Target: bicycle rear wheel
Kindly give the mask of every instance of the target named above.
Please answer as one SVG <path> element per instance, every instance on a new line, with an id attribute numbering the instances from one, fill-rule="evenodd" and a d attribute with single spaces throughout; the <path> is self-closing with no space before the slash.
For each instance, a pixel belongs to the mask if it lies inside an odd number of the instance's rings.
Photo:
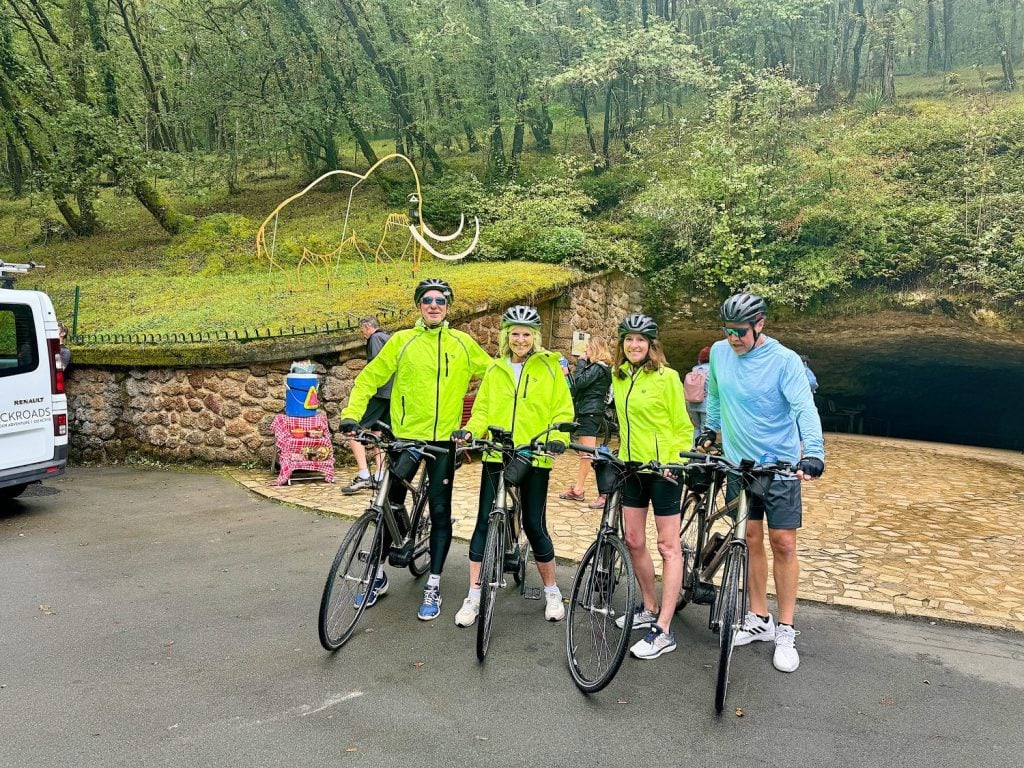
<path id="1" fill-rule="evenodd" d="M 371 509 L 363 514 L 348 531 L 335 557 L 326 581 L 320 606 L 318 626 L 320 641 L 326 650 L 335 651 L 349 639 L 360 616 L 365 608 L 364 598 L 372 583 L 381 560 L 382 539 L 379 528 L 380 512 Z"/>
<path id="2" fill-rule="evenodd" d="M 480 662 L 485 659 L 488 650 L 496 595 L 503 579 L 505 544 L 505 526 L 503 515 L 492 515 L 489 524 L 480 574 L 481 600 L 477 628 L 476 653 Z"/>
<path id="3" fill-rule="evenodd" d="M 431 519 L 427 503 L 426 487 L 424 487 L 416 501 L 411 520 L 412 553 L 409 562 L 409 569 L 412 575 L 417 578 L 425 574 L 430 567 L 430 547 Z"/>
<path id="4" fill-rule="evenodd" d="M 741 619 L 739 606 L 741 582 L 743 577 L 743 552 L 740 546 L 733 545 L 728 555 L 723 572 L 723 577 L 718 597 L 721 602 L 719 618 L 719 640 L 720 644 L 715 697 L 715 708 L 717 713 L 721 713 L 726 699 L 734 640 Z"/>
<path id="5" fill-rule="evenodd" d="M 627 549 L 617 536 L 609 534 L 599 536 L 584 555 L 574 578 L 568 610 L 566 648 L 570 671 L 577 687 L 586 693 L 595 693 L 609 684 L 619 669 L 629 644 L 636 589 L 633 565 Z M 617 627 L 615 621 L 620 616 L 628 617 L 623 628 Z"/>

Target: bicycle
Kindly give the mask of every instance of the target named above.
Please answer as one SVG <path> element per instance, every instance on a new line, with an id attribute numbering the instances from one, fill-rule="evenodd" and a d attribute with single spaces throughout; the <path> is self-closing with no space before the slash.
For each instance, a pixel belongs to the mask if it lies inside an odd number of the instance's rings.
<path id="1" fill-rule="evenodd" d="M 522 510 L 517 486 L 536 454 L 558 455 L 564 452 L 566 446 L 560 441 L 540 442 L 552 431 L 570 432 L 577 426 L 573 423 L 555 423 L 534 437 L 526 445 L 514 446 L 511 431 L 492 426 L 487 427 L 492 440 L 476 438 L 469 445 L 469 450 L 485 450 L 501 453 L 503 470 L 500 474 L 491 511 L 488 518 L 488 528 L 479 580 L 481 591 L 476 643 L 476 654 L 479 661 L 484 661 L 488 650 L 493 621 L 494 603 L 498 589 L 507 586 L 503 575 L 510 572 L 525 599 L 541 599 L 543 589 L 527 585 L 530 545 L 522 523 Z"/>
<path id="2" fill-rule="evenodd" d="M 350 638 L 358 621 L 366 607 L 366 600 L 382 559 L 383 525 L 387 527 L 393 543 L 386 557 L 393 567 L 408 567 L 415 579 L 426 573 L 430 562 L 429 544 L 431 525 L 427 503 L 429 480 L 423 464 L 425 460 L 447 454 L 447 449 L 432 446 L 424 441 L 397 439 L 384 422 L 377 422 L 372 429 L 381 431 L 379 435 L 367 430 L 360 430 L 353 439 L 381 449 L 383 474 L 371 504 L 349 529 L 336 554 L 326 581 L 321 601 L 318 626 L 320 641 L 326 650 L 336 651 Z M 387 497 L 396 479 L 408 488 L 412 495 L 412 514 L 407 513 L 405 505 L 392 506 Z"/>
<path id="3" fill-rule="evenodd" d="M 687 492 L 683 498 L 680 537 L 683 553 L 683 574 L 679 610 L 689 602 L 710 605 L 709 628 L 719 634 L 719 656 L 716 679 L 715 708 L 720 715 L 725 703 L 735 634 L 740 629 L 747 610 L 747 581 L 749 557 L 746 541 L 746 533 L 751 493 L 759 494 L 759 487 L 778 475 L 793 476 L 792 465 L 785 462 L 768 462 L 756 465 L 751 459 L 735 463 L 721 455 L 684 451 L 679 456 L 691 460 L 684 468 L 687 479 Z M 732 501 L 720 505 L 719 498 L 728 476 L 740 483 L 740 491 Z M 728 523 L 728 533 L 712 532 L 713 525 L 720 522 Z M 720 571 L 721 577 L 717 589 L 713 581 Z"/>
<path id="4" fill-rule="evenodd" d="M 632 619 L 635 611 L 637 587 L 632 559 L 624 542 L 621 493 L 626 480 L 633 475 L 644 472 L 662 473 L 666 469 L 677 468 L 652 461 L 644 464 L 622 461 L 605 446 L 592 447 L 571 443 L 572 450 L 592 454 L 597 472 L 605 474 L 602 485 L 607 488 L 604 510 L 595 539 L 582 558 L 575 574 L 571 590 L 567 620 L 566 649 L 570 672 L 577 687 L 585 693 L 595 693 L 608 685 L 616 674 L 625 656 L 632 631 Z M 615 621 L 620 617 L 626 617 L 621 628 Z"/>

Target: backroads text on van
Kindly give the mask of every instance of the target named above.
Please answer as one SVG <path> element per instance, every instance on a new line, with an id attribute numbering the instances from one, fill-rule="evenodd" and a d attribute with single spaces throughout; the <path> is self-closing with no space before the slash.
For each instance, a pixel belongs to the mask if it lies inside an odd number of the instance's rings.
<path id="1" fill-rule="evenodd" d="M 0 429 L 7 427 L 23 426 L 47 422 L 52 418 L 52 408 L 48 405 L 41 405 L 47 399 L 42 397 L 19 399 L 12 400 L 12 405 L 16 408 L 0 410 Z M 31 406 L 39 403 L 41 407 L 29 409 L 17 409 L 16 406 Z"/>

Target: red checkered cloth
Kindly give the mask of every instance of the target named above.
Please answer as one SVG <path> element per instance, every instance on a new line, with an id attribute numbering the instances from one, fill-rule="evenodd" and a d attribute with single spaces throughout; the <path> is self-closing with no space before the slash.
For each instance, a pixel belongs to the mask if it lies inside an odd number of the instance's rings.
<path id="1" fill-rule="evenodd" d="M 274 485 L 281 485 L 289 483 L 292 473 L 298 470 L 308 470 L 322 473 L 326 482 L 333 483 L 335 474 L 333 448 L 327 418 L 322 414 L 310 417 L 291 417 L 284 414 L 277 414 L 272 422 L 271 427 L 274 432 L 280 470 Z M 306 450 L 327 448 L 326 457 L 321 460 L 313 460 L 305 458 Z M 313 430 L 320 430 L 322 437 L 295 437 L 292 433 L 292 429 Z"/>

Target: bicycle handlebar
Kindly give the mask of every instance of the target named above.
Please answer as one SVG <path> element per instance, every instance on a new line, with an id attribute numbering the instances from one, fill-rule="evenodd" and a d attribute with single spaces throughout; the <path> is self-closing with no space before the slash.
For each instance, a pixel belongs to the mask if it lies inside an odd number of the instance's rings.
<path id="1" fill-rule="evenodd" d="M 749 460 L 743 460 L 738 463 L 731 460 L 720 454 L 711 454 L 692 451 L 680 451 L 679 457 L 691 459 L 684 467 L 702 466 L 708 468 L 721 470 L 723 468 L 739 473 L 754 475 L 781 474 L 787 476 L 795 476 L 794 464 L 782 461 L 768 462 L 757 464 Z"/>

